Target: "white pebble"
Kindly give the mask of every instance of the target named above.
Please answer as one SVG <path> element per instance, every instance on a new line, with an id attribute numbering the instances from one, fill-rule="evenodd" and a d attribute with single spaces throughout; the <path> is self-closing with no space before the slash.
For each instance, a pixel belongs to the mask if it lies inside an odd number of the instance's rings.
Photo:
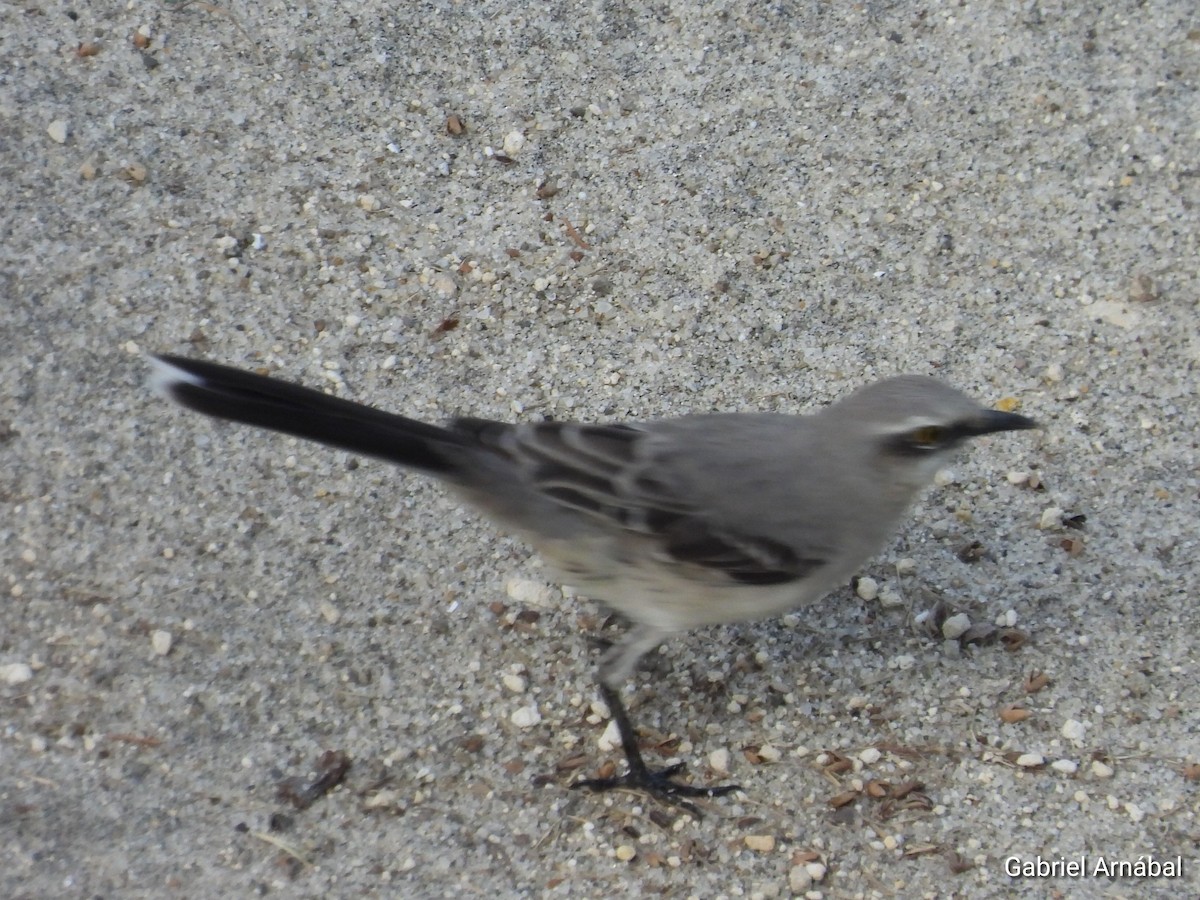
<path id="1" fill-rule="evenodd" d="M 532 705 L 519 708 L 512 713 L 510 717 L 512 724 L 520 728 L 528 728 L 536 725 L 541 722 L 541 715 L 536 705 Z"/>
<path id="2" fill-rule="evenodd" d="M 917 566 L 916 561 L 912 558 L 905 557 L 897 561 L 895 567 L 896 571 L 899 576 L 908 576 L 915 573 Z"/>
<path id="3" fill-rule="evenodd" d="M 1042 511 L 1039 521 L 1038 529 L 1045 530 L 1061 527 L 1063 512 L 1062 508 L 1054 507 L 1050 507 Z"/>
<path id="4" fill-rule="evenodd" d="M 767 744 L 760 747 L 757 755 L 765 762 L 778 762 L 781 758 L 782 752 L 771 744 Z"/>
<path id="5" fill-rule="evenodd" d="M 970 629 L 972 623 L 970 617 L 964 613 L 960 613 L 946 619 L 942 627 L 943 637 L 947 640 L 957 640 Z"/>
<path id="6" fill-rule="evenodd" d="M 1045 761 L 1041 753 L 1031 752 L 1020 755 L 1015 762 L 1019 767 L 1032 768 L 1042 766 Z"/>
<path id="7" fill-rule="evenodd" d="M 1029 481 L 1030 475 L 1030 471 L 1009 471 L 1006 476 L 1007 481 L 1013 485 L 1020 485 L 1025 484 Z"/>
<path id="8" fill-rule="evenodd" d="M 502 676 L 502 681 L 505 687 L 510 691 L 514 693 L 524 693 L 527 688 L 527 680 L 520 675 L 512 673 L 507 673 Z"/>
<path id="9" fill-rule="evenodd" d="M 709 766 L 715 771 L 721 773 L 729 773 L 730 754 L 728 749 L 722 748 L 711 751 L 708 757 Z"/>
<path id="10" fill-rule="evenodd" d="M 1112 778 L 1114 771 L 1111 767 L 1099 760 L 1093 760 L 1091 767 L 1091 774 L 1097 778 L 1102 779 Z"/>
<path id="11" fill-rule="evenodd" d="M 1064 370 L 1062 365 L 1058 363 L 1052 363 L 1045 369 L 1043 377 L 1050 383 L 1059 383 L 1063 381 L 1064 377 Z"/>
<path id="12" fill-rule="evenodd" d="M 528 579 L 512 578 L 506 584 L 506 592 L 509 598 L 518 603 L 529 606 L 540 607 L 550 606 L 553 598 L 553 591 L 546 584 Z"/>
<path id="13" fill-rule="evenodd" d="M 154 653 L 160 656 L 165 656 L 170 652 L 173 642 L 173 638 L 170 632 L 163 630 L 155 630 L 151 635 L 151 643 Z"/>
<path id="14" fill-rule="evenodd" d="M 998 627 L 1014 627 L 1018 620 L 1018 613 L 1013 609 L 1009 609 L 996 618 L 995 623 Z"/>
<path id="15" fill-rule="evenodd" d="M 1061 729 L 1062 735 L 1069 740 L 1077 744 L 1081 743 L 1085 737 L 1086 729 L 1083 723 L 1072 719 L 1068 719 L 1064 723 Z"/>
<path id="16" fill-rule="evenodd" d="M 856 592 L 859 597 L 865 601 L 871 601 L 877 598 L 879 593 L 878 581 L 870 577 L 861 577 L 856 584 Z"/>
<path id="17" fill-rule="evenodd" d="M 31 667 L 24 663 L 13 663 L 0 666 L 0 680 L 3 680 L 6 684 L 13 685 L 25 683 L 33 678 L 33 671 Z"/>
<path id="18" fill-rule="evenodd" d="M 822 863 L 814 861 L 806 864 L 805 869 L 814 882 L 818 882 L 823 880 L 827 872 L 827 867 Z"/>
<path id="19" fill-rule="evenodd" d="M 503 142 L 503 148 L 505 155 L 512 157 L 517 155 L 523 148 L 526 142 L 525 136 L 519 131 L 514 130 L 505 135 Z"/>
<path id="20" fill-rule="evenodd" d="M 615 855 L 618 860 L 626 862 L 633 860 L 636 856 L 636 850 L 632 845 L 624 844 L 619 846 L 615 850 Z"/>
<path id="21" fill-rule="evenodd" d="M 1075 761 L 1068 759 L 1060 759 L 1051 763 L 1051 768 L 1062 774 L 1071 775 L 1075 774 L 1078 769 L 1078 765 Z"/>
<path id="22" fill-rule="evenodd" d="M 879 604 L 885 609 L 893 609 L 903 605 L 904 600 L 901 594 L 889 586 L 885 586 L 880 592 L 878 599 Z"/>
<path id="23" fill-rule="evenodd" d="M 813 880 L 805 865 L 797 865 L 790 868 L 788 878 L 789 886 L 793 893 L 800 894 L 804 893 L 811 887 Z"/>
<path id="24" fill-rule="evenodd" d="M 604 731 L 601 735 L 598 741 L 598 746 L 602 752 L 612 752 L 621 746 L 621 739 L 619 729 L 615 720 L 610 720 Z"/>
<path id="25" fill-rule="evenodd" d="M 1145 814 L 1143 810 L 1135 803 L 1127 802 L 1124 806 L 1125 810 L 1135 823 L 1141 822 Z"/>
<path id="26" fill-rule="evenodd" d="M 859 755 L 859 759 L 866 765 L 872 765 L 880 760 L 882 755 L 880 751 L 872 746 L 862 751 Z"/>
<path id="27" fill-rule="evenodd" d="M 944 487 L 953 484 L 956 480 L 956 475 L 951 469 L 941 469 L 934 475 L 934 484 L 940 487 Z"/>
<path id="28" fill-rule="evenodd" d="M 752 850 L 760 852 L 770 852 L 775 849 L 776 841 L 774 835 L 746 835 L 744 841 L 747 847 Z"/>
<path id="29" fill-rule="evenodd" d="M 68 126 L 66 121 L 61 119 L 56 119 L 50 123 L 47 129 L 48 136 L 55 142 L 59 144 L 65 143 L 68 135 Z"/>

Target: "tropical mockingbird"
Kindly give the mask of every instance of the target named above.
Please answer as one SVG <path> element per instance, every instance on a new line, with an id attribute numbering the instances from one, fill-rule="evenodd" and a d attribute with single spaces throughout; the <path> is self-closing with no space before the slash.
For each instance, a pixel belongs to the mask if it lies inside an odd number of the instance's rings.
<path id="1" fill-rule="evenodd" d="M 163 355 L 154 357 L 156 388 L 189 409 L 372 456 L 437 477 L 495 521 L 521 534 L 540 551 L 562 581 L 609 605 L 634 623 L 627 635 L 605 652 L 599 670 L 599 690 L 617 725 L 629 769 L 624 775 L 576 782 L 593 790 L 633 787 L 698 813 L 686 797 L 717 796 L 737 786 L 698 787 L 676 781 L 682 763 L 655 772 L 643 760 L 619 690 L 641 657 L 675 632 L 702 626 L 766 618 L 812 603 L 846 580 L 882 547 L 914 499 L 951 455 L 971 437 L 1037 426 L 1029 417 L 984 408 L 952 387 L 927 376 L 907 375 L 882 380 L 808 416 L 759 413 L 707 414 L 634 423 L 588 424 L 553 421 L 514 424 L 460 417 L 443 426 L 427 424 L 271 378 L 204 361 Z"/>

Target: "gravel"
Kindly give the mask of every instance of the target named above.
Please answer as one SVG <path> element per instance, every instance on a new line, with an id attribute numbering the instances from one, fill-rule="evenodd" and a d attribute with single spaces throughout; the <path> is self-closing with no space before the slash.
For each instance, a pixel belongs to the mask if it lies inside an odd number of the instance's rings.
<path id="1" fill-rule="evenodd" d="M 93 1 L 0 8 L 0 186 L 0 503 L 0 846 L 0 894 L 7 897 L 316 896 L 927 896 L 1195 896 L 1200 890 L 1196 689 L 1198 271 L 1200 25 L 1192 3 L 833 4 L 185 3 Z M 145 351 L 187 353 L 277 374 L 420 417 L 623 419 L 716 410 L 807 411 L 894 372 L 934 373 L 983 400 L 1037 417 L 1044 429 L 981 441 L 930 489 L 903 530 L 857 582 L 798 614 L 678 637 L 649 658 L 628 692 L 649 761 L 687 760 L 698 781 L 736 781 L 745 791 L 705 802 L 700 822 L 634 795 L 569 790 L 619 759 L 594 700 L 596 645 L 618 634 L 603 609 L 547 581 L 535 557 L 421 478 L 365 460 L 181 413 L 147 391 Z M 1183 875 L 1170 878 L 1026 877 L 1036 861 L 1183 859 Z M 932 608 L 973 626 L 955 642 L 915 620 Z"/>

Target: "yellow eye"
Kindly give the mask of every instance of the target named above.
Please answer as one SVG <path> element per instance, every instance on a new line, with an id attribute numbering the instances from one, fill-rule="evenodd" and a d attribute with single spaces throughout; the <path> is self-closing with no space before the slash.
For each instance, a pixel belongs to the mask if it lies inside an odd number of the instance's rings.
<path id="1" fill-rule="evenodd" d="M 910 432 L 910 439 L 916 446 L 929 448 L 930 447 L 935 447 L 942 443 L 946 436 L 946 429 L 935 425 L 928 425 L 919 427 Z"/>

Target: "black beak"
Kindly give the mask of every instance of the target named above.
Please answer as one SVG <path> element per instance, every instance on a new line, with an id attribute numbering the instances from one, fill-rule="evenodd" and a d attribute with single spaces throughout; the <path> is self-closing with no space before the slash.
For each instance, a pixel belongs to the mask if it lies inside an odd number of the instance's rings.
<path id="1" fill-rule="evenodd" d="M 959 423 L 958 429 L 963 435 L 972 437 L 1004 431 L 1027 430 L 1039 427 L 1037 422 L 1032 419 L 1022 415 L 994 410 L 983 410 L 978 414 Z"/>

